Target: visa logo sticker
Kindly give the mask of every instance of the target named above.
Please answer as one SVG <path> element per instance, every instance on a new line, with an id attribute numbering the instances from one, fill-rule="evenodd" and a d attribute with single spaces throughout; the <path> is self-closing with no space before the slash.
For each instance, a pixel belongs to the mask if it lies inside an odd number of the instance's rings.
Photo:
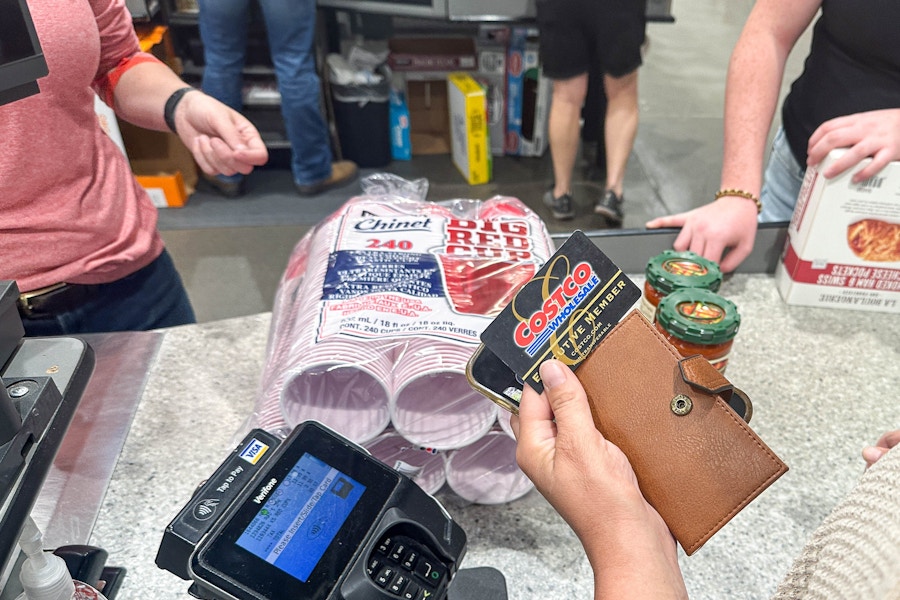
<path id="1" fill-rule="evenodd" d="M 269 446 L 254 438 L 248 444 L 244 450 L 240 453 L 240 457 L 251 464 L 255 465 L 269 449 Z"/>

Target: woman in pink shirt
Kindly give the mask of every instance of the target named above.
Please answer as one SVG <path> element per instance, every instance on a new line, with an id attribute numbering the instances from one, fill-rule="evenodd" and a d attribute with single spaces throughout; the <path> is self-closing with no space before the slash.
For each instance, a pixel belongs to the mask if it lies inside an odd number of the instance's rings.
<path id="1" fill-rule="evenodd" d="M 54 335 L 108 331 L 143 330 L 194 322 L 193 311 L 181 281 L 157 231 L 156 208 L 134 178 L 128 161 L 102 129 L 93 108 L 95 91 L 123 119 L 146 129 L 175 130 L 206 174 L 247 173 L 267 160 L 267 151 L 255 128 L 246 118 L 211 97 L 190 88 L 162 62 L 141 51 L 124 0 L 28 0 L 28 5 L 50 74 L 38 80 L 40 93 L 0 107 L 0 280 L 15 280 L 22 294 L 18 306 L 28 335 Z"/>

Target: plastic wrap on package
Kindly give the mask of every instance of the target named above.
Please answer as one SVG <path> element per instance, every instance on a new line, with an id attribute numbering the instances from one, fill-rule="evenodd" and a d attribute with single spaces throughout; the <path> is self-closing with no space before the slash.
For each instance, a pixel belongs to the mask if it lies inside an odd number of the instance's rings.
<path id="1" fill-rule="evenodd" d="M 509 502 L 520 498 L 533 488 L 533 484 L 518 467 L 515 459 L 516 441 L 498 427 L 468 446 L 448 452 L 446 462 L 446 476 L 449 487 L 461 497 L 471 502 L 481 504 L 497 504 Z"/>
<path id="2" fill-rule="evenodd" d="M 389 466 L 413 479 L 425 492 L 432 494 L 436 493 L 446 482 L 445 463 L 445 453 L 432 448 L 419 446 L 410 442 L 390 426 L 383 433 L 373 440 L 365 444 L 365 448 L 376 458 Z"/>
<path id="3" fill-rule="evenodd" d="M 297 423 L 314 418 L 354 441 L 366 445 L 391 427 L 414 446 L 446 451 L 463 449 L 486 437 L 496 427 L 499 408 L 470 387 L 465 375 L 466 363 L 479 342 L 480 333 L 553 253 L 553 243 L 543 221 L 517 198 L 497 196 L 487 200 L 457 199 L 438 202 L 426 201 L 427 180 L 408 181 L 389 174 L 376 174 L 363 179 L 363 194 L 353 198 L 311 230 L 294 247 L 276 294 L 261 384 L 254 411 L 247 424 L 285 436 Z"/>

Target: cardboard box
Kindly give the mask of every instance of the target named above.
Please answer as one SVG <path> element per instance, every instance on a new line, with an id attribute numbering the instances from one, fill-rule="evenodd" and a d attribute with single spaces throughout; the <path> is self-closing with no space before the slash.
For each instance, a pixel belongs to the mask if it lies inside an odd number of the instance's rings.
<path id="1" fill-rule="evenodd" d="M 515 27 L 512 31 L 507 58 L 507 127 L 505 147 L 505 154 L 523 156 L 542 156 L 548 145 L 547 132 L 552 85 L 551 81 L 542 76 L 539 63 L 537 33 L 536 28 Z"/>
<path id="2" fill-rule="evenodd" d="M 410 128 L 409 132 L 412 155 L 446 154 L 450 152 L 449 110 L 446 73 L 407 73 L 405 79 L 406 96 L 409 113 Z"/>
<path id="3" fill-rule="evenodd" d="M 818 168 L 808 168 L 788 231 L 784 252 L 776 270 L 776 284 L 783 299 L 790 304 L 900 313 L 900 187 L 900 161 L 891 163 L 875 176 L 858 184 L 851 183 L 852 173 L 859 170 L 860 165 L 838 177 L 827 181 L 819 172 L 835 161 L 845 150 L 834 150 Z"/>
<path id="4" fill-rule="evenodd" d="M 388 40 L 389 55 L 388 62 L 390 67 L 395 71 L 409 71 L 446 72 L 462 70 L 474 70 L 477 66 L 474 40 L 470 37 L 399 37 Z"/>
<path id="5" fill-rule="evenodd" d="M 119 126 L 131 166 L 138 182 L 147 192 L 155 206 L 162 208 L 167 207 L 183 207 L 194 190 L 197 182 L 197 168 L 191 153 L 174 133 L 147 130 L 120 120 Z"/>
<path id="6" fill-rule="evenodd" d="M 410 134 L 410 115 L 404 93 L 392 87 L 389 98 L 389 116 L 391 143 L 392 160 L 410 160 L 412 152 Z"/>
<path id="7" fill-rule="evenodd" d="M 170 174 L 150 175 L 136 175 L 137 181 L 147 192 L 156 208 L 179 207 L 184 206 L 193 190 L 193 185 L 189 192 L 183 176 L 180 170 Z"/>
<path id="8" fill-rule="evenodd" d="M 474 38 L 468 36 L 446 37 L 411 37 L 395 37 L 388 41 L 389 56 L 388 63 L 398 76 L 402 78 L 409 114 L 410 138 L 413 155 L 447 154 L 451 149 L 449 122 L 449 109 L 447 95 L 447 76 L 449 72 L 473 70 L 477 67 Z"/>
<path id="9" fill-rule="evenodd" d="M 468 183 L 474 185 L 490 182 L 492 172 L 492 160 L 487 120 L 486 90 L 469 74 L 462 72 L 448 74 L 451 144 L 453 161 Z"/>

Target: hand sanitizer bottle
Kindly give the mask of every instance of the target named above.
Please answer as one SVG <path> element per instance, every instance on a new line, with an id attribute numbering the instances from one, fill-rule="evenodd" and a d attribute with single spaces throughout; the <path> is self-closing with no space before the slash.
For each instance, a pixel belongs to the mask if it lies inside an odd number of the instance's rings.
<path id="1" fill-rule="evenodd" d="M 42 534 L 32 519 L 28 516 L 18 543 L 27 557 L 20 570 L 20 580 L 24 591 L 15 600 L 107 600 L 100 592 L 88 584 L 73 580 L 63 559 L 51 553 L 44 552 L 42 544 Z"/>

